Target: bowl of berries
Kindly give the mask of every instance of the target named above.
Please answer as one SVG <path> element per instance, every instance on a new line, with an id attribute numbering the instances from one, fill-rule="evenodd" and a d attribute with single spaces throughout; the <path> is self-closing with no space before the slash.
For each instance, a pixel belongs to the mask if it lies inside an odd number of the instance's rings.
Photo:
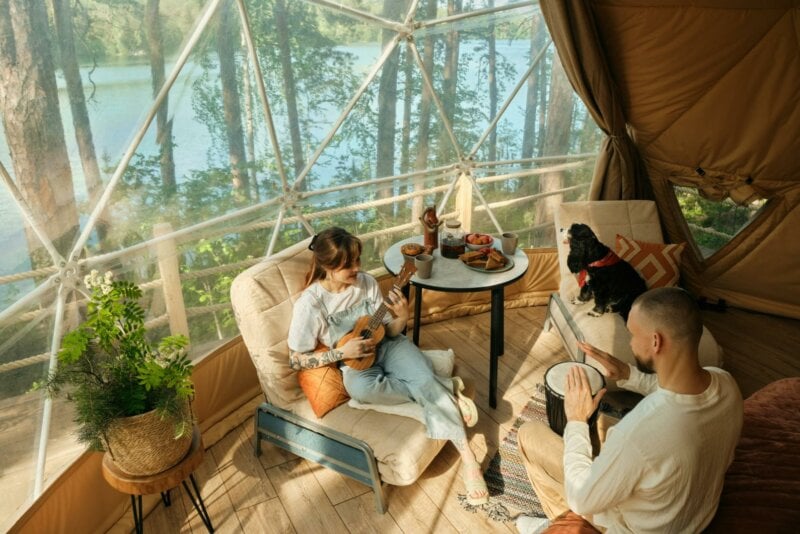
<path id="1" fill-rule="evenodd" d="M 494 239 L 491 235 L 483 233 L 468 233 L 465 237 L 466 246 L 471 250 L 478 250 L 482 248 L 489 247 L 493 246 Z"/>

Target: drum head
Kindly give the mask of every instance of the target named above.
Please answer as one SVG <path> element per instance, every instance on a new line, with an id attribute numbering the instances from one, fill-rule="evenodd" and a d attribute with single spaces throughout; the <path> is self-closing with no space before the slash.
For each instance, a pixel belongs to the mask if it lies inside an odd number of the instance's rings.
<path id="1" fill-rule="evenodd" d="M 544 379 L 546 387 L 563 397 L 565 389 L 566 379 L 569 369 L 574 366 L 582 367 L 585 371 L 589 381 L 592 395 L 596 395 L 599 390 L 604 386 L 604 379 L 601 373 L 596 369 L 587 363 L 571 362 L 561 362 L 552 366 L 546 371 Z"/>

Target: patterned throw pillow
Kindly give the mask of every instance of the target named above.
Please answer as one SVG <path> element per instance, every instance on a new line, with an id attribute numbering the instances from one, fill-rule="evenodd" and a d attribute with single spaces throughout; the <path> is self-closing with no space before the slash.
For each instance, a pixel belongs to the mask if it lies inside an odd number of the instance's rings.
<path id="1" fill-rule="evenodd" d="M 615 247 L 617 255 L 631 264 L 644 279 L 648 288 L 676 286 L 679 280 L 681 255 L 685 247 L 685 243 L 677 244 L 663 244 L 643 242 L 627 238 L 617 233 Z"/>

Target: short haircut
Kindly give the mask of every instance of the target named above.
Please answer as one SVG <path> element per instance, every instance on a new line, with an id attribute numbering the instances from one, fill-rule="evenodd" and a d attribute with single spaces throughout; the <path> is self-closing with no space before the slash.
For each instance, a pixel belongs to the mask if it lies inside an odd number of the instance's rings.
<path id="1" fill-rule="evenodd" d="M 699 307 L 693 297 L 686 290 L 676 287 L 663 287 L 649 290 L 639 296 L 634 302 L 633 306 L 657 328 L 663 331 L 676 341 L 683 341 L 694 346 L 698 346 L 703 330 L 703 325 Z"/>

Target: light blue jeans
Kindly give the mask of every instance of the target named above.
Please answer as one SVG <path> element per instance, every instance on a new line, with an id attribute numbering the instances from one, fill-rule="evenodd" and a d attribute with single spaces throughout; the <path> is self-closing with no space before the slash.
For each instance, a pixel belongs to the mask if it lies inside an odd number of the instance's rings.
<path id="1" fill-rule="evenodd" d="M 359 371 L 346 366 L 342 367 L 345 388 L 351 397 L 363 403 L 394 405 L 411 401 L 420 405 L 424 411 L 428 438 L 461 441 L 466 439 L 462 418 L 453 394 L 453 384 L 450 378 L 439 377 L 434 374 L 431 362 L 412 342 L 403 335 L 387 337 L 378 345 L 376 359 L 372 367 Z"/>
<path id="2" fill-rule="evenodd" d="M 342 364 L 344 386 L 350 396 L 361 403 L 393 405 L 411 401 L 420 405 L 424 410 L 428 438 L 462 442 L 467 440 L 460 411 L 454 396 L 452 379 L 435 376 L 430 360 L 414 344 L 403 335 L 393 337 L 386 336 L 376 349 L 375 363 L 370 368 L 359 371 Z M 373 313 L 373 304 L 365 300 L 348 309 L 329 314 L 322 303 L 329 330 L 328 346 L 336 346 L 337 341 L 351 330 L 359 317 Z"/>

